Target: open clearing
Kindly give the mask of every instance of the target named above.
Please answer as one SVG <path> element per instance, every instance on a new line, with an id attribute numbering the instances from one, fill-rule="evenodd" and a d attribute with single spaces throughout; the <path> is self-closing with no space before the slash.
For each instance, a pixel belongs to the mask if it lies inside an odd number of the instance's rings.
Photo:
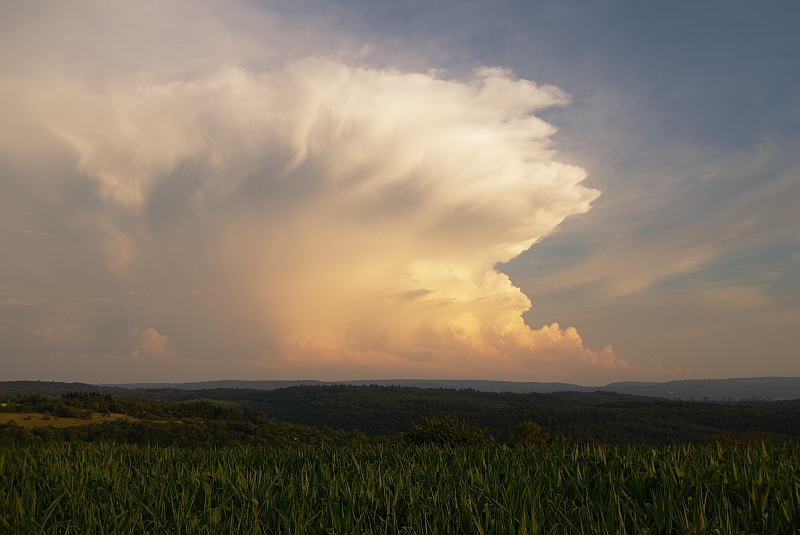
<path id="1" fill-rule="evenodd" d="M 131 421 L 138 420 L 124 414 L 111 413 L 105 417 L 99 412 L 94 412 L 91 419 L 85 419 L 65 417 L 56 417 L 51 415 L 36 413 L 0 413 L 0 424 L 5 424 L 12 420 L 16 422 L 19 426 L 28 428 L 54 426 L 59 428 L 96 423 L 108 422 L 120 419 Z"/>

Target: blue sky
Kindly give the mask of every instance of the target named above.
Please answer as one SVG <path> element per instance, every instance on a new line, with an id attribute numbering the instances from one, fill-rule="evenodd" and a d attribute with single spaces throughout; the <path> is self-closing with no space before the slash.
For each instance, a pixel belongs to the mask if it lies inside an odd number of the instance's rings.
<path id="1" fill-rule="evenodd" d="M 795 30 L 800 13 L 797 3 L 694 2 L 600 3 L 507 3 L 471 4 L 472 10 L 450 4 L 450 10 L 418 6 L 408 10 L 387 5 L 373 10 L 365 3 L 357 24 L 373 25 L 398 39 L 391 27 L 403 26 L 403 44 L 425 43 L 446 57 L 431 56 L 455 71 L 477 63 L 509 66 L 519 76 L 558 86 L 572 96 L 571 104 L 542 114 L 561 130 L 555 137 L 560 158 L 587 168 L 590 184 L 604 192 L 587 215 L 565 221 L 559 231 L 502 268 L 535 303 L 525 318 L 532 326 L 552 321 L 578 326 L 584 339 L 659 361 L 672 361 L 706 377 L 730 375 L 798 374 L 800 358 L 793 342 L 800 277 L 798 259 L 798 156 L 800 117 L 800 37 Z M 564 270 L 596 271 L 584 284 L 551 284 Z M 643 278 L 636 289 L 612 289 L 627 277 Z M 598 257 L 610 251 L 615 255 L 599 264 Z"/>
<path id="2" fill-rule="evenodd" d="M 6 3 L 0 7 L 0 80 L 5 87 L 0 111 L 9 119 L 0 136 L 0 356 L 9 379 L 57 379 L 113 382 L 239 378 L 445 377 L 571 381 L 589 385 L 621 380 L 800 375 L 800 357 L 794 335 L 800 325 L 800 77 L 800 5 L 794 2 L 439 2 L 304 2 L 80 4 Z"/>

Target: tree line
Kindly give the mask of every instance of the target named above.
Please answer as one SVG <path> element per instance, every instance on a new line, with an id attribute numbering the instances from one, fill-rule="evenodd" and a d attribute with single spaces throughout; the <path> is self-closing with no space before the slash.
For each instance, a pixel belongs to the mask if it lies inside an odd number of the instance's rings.
<path id="1" fill-rule="evenodd" d="M 31 430 L 4 426 L 0 433 L 17 436 L 14 441 L 111 441 L 131 443 L 194 444 L 206 445 L 345 442 L 351 440 L 393 441 L 427 418 L 453 419 L 483 431 L 498 444 L 514 441 L 516 427 L 525 422 L 535 423 L 554 437 L 619 445 L 636 444 L 708 443 L 723 435 L 733 440 L 756 433 L 768 434 L 774 441 L 800 440 L 800 409 L 781 405 L 684 402 L 616 394 L 610 392 L 538 394 L 495 393 L 459 390 L 404 387 L 338 386 L 299 386 L 269 391 L 243 389 L 122 391 L 137 394 L 137 398 L 97 392 L 71 392 L 55 398 L 33 393 L 9 397 L 0 410 L 7 412 L 34 412 L 61 417 L 85 418 L 90 424 L 73 428 L 42 427 Z M 93 414 L 121 414 L 136 420 L 98 423 L 90 422 Z"/>

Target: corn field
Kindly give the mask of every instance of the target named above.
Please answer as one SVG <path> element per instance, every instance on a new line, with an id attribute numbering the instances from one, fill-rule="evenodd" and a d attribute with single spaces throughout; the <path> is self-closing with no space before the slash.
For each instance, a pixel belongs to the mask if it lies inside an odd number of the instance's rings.
<path id="1" fill-rule="evenodd" d="M 645 533 L 800 534 L 800 448 L 795 446 L 613 447 L 598 445 L 566 445 L 524 449 L 502 447 L 360 446 L 257 448 L 201 450 L 105 445 L 0 448 L 0 533 L 247 533 L 338 534 L 371 533 L 456 534 Z"/>

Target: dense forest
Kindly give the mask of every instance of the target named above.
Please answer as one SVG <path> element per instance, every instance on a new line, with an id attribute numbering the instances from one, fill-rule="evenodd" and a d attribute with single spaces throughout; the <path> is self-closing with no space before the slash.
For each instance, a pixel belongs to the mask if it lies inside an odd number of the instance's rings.
<path id="1" fill-rule="evenodd" d="M 296 442 L 337 443 L 352 441 L 391 441 L 425 417 L 452 417 L 485 431 L 500 444 L 511 440 L 514 428 L 522 422 L 535 422 L 551 434 L 575 440 L 621 445 L 638 444 L 708 443 L 722 435 L 736 438 L 757 431 L 779 442 L 800 440 L 800 408 L 792 402 L 714 403 L 675 401 L 602 392 L 537 394 L 497 393 L 462 390 L 403 387 L 341 386 L 298 386 L 267 391 L 246 389 L 187 390 L 171 389 L 133 390 L 115 389 L 113 393 L 73 392 L 55 398 L 33 393 L 7 397 L 4 412 L 32 412 L 72 418 L 91 417 L 92 413 L 126 415 L 129 419 L 61 428 L 46 426 L 28 429 L 3 425 L 0 434 L 21 441 L 110 441 L 139 444 L 150 443 L 185 445 L 272 444 Z"/>
<path id="2" fill-rule="evenodd" d="M 790 402 L 746 402 L 722 403 L 675 401 L 604 392 L 585 393 L 577 392 L 537 394 L 479 392 L 474 390 L 426 389 L 410 387 L 354 386 L 299 386 L 268 391 L 244 389 L 191 390 L 161 389 L 139 391 L 139 395 L 163 401 L 213 400 L 230 403 L 234 406 L 262 412 L 268 417 L 318 427 L 327 426 L 349 430 L 358 430 L 369 435 L 395 435 L 425 416 L 454 416 L 474 426 L 487 429 L 489 434 L 500 442 L 508 442 L 514 426 L 523 421 L 533 421 L 554 433 L 568 436 L 575 440 L 590 440 L 610 444 L 635 444 L 708 443 L 721 432 L 736 436 L 755 431 L 765 431 L 779 440 L 800 439 L 800 408 Z"/>

